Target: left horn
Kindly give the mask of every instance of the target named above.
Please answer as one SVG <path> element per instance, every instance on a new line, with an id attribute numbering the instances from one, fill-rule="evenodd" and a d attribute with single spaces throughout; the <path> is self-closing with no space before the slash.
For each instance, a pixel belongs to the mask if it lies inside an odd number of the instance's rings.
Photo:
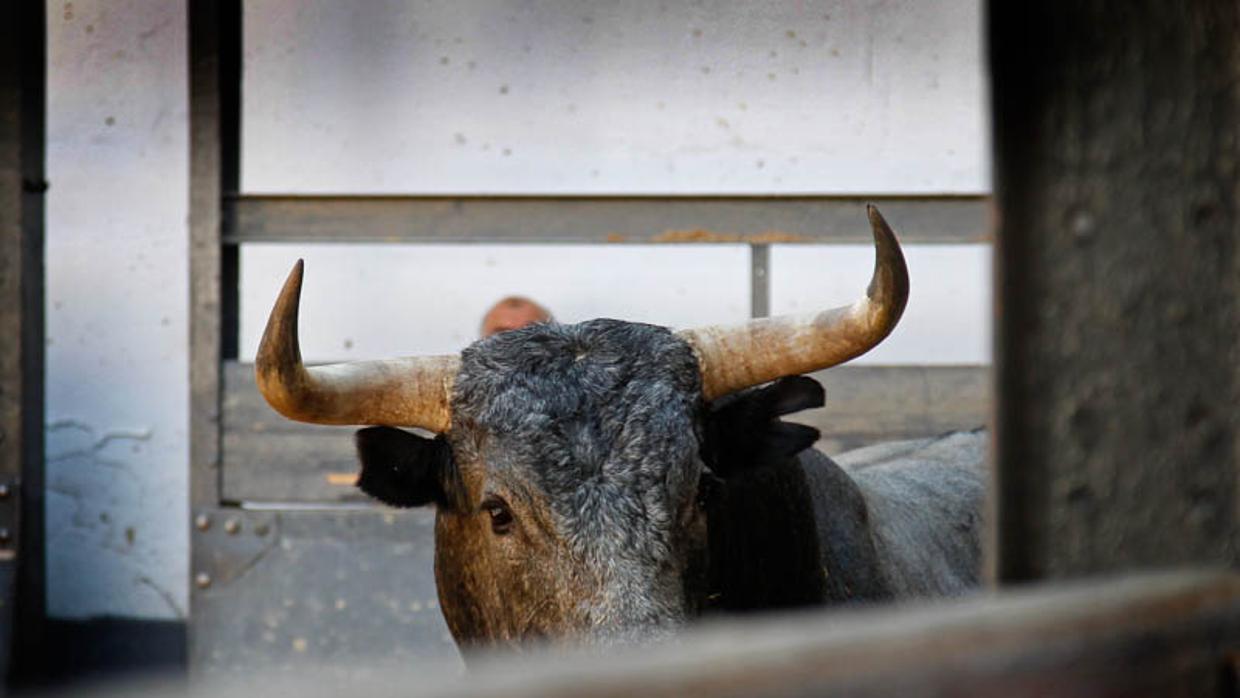
<path id="1" fill-rule="evenodd" d="M 256 358 L 256 376 L 259 389 L 269 404 L 287 418 L 310 423 L 345 425 L 375 425 L 419 427 L 438 433 L 446 432 L 451 424 L 450 394 L 459 366 L 459 356 L 412 357 L 379 361 L 363 361 L 307 367 L 302 362 L 298 338 L 298 311 L 304 264 L 300 259 L 290 273 L 271 313 Z"/>
<path id="2" fill-rule="evenodd" d="M 678 334 L 693 347 L 701 369 L 703 397 L 708 401 L 739 390 L 786 376 L 803 374 L 837 365 L 863 354 L 881 342 L 896 326 L 906 306 L 909 290 L 908 273 L 899 244 L 893 232 L 876 208 L 870 204 L 867 209 L 876 249 L 875 268 L 865 297 L 853 304 L 811 314 L 757 319 L 742 325 L 727 327 L 716 326 L 682 331 Z"/>

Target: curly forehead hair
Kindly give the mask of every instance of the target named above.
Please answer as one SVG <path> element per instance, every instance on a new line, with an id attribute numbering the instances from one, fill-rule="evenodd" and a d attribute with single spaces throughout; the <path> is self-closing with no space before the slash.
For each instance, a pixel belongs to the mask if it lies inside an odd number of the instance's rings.
<path id="1" fill-rule="evenodd" d="M 660 558 L 667 556 L 667 534 L 679 504 L 692 493 L 699 471 L 701 384 L 697 361 L 687 343 L 663 327 L 603 319 L 573 325 L 543 324 L 506 332 L 477 342 L 464 351 L 453 395 L 453 447 L 460 462 L 485 465 L 488 474 L 502 474 L 540 489 L 570 539 L 580 546 L 609 548 L 609 532 L 625 532 L 627 551 Z"/>

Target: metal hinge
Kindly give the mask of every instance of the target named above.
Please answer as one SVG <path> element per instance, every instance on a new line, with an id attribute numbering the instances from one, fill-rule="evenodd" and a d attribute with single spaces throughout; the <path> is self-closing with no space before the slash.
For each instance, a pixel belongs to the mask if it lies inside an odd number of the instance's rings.
<path id="1" fill-rule="evenodd" d="M 16 476 L 0 477 L 0 560 L 11 560 L 16 556 L 20 503 L 20 481 Z"/>

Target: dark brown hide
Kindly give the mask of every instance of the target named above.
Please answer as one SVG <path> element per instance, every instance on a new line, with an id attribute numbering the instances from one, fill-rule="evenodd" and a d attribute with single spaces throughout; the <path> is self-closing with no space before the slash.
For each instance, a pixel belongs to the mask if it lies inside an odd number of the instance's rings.
<path id="1" fill-rule="evenodd" d="M 440 604 L 452 634 L 463 647 L 484 643 L 509 643 L 559 635 L 558 629 L 582 625 L 581 619 L 573 617 L 574 576 L 584 565 L 571 559 L 550 524 L 549 513 L 538 497 L 529 496 L 522 487 L 493 484 L 491 490 L 500 494 L 512 513 L 513 525 L 505 533 L 495 533 L 490 514 L 465 484 L 444 436 L 429 439 L 394 428 L 374 427 L 357 431 L 355 441 L 362 468 L 357 485 L 362 491 L 391 506 L 405 507 L 435 503 L 438 512 L 436 526 L 436 577 Z"/>
<path id="2" fill-rule="evenodd" d="M 458 513 L 441 509 L 436 518 L 435 576 L 441 607 L 450 630 L 462 649 L 484 646 L 505 645 L 515 648 L 524 643 L 545 639 L 571 639 L 574 633 L 565 631 L 583 625 L 573 600 L 583 595 L 573 590 L 584 585 L 576 574 L 585 566 L 567 559 L 562 543 L 538 525 L 530 525 L 531 521 L 545 514 L 535 515 L 532 507 L 523 507 L 514 513 L 521 523 L 512 531 L 501 536 L 493 532 L 489 514 L 485 512 Z"/>

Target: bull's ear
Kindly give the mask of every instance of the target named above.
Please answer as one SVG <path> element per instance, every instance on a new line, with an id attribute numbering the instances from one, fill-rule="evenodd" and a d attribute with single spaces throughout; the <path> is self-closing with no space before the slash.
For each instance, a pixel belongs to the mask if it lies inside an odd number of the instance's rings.
<path id="1" fill-rule="evenodd" d="M 707 420 L 707 463 L 716 474 L 727 477 L 740 472 L 781 463 L 812 446 L 820 438 L 819 430 L 809 426 L 781 421 L 779 417 L 798 411 L 823 406 L 826 392 L 817 381 L 805 376 L 793 376 L 779 379 L 772 383 L 725 396 L 711 403 Z"/>
<path id="2" fill-rule="evenodd" d="M 388 427 L 370 427 L 356 431 L 355 442 L 362 470 L 356 485 L 365 493 L 386 504 L 397 507 L 410 507 L 431 504 L 450 506 L 459 491 L 450 448 L 444 437 L 426 438 L 399 429 Z"/>

